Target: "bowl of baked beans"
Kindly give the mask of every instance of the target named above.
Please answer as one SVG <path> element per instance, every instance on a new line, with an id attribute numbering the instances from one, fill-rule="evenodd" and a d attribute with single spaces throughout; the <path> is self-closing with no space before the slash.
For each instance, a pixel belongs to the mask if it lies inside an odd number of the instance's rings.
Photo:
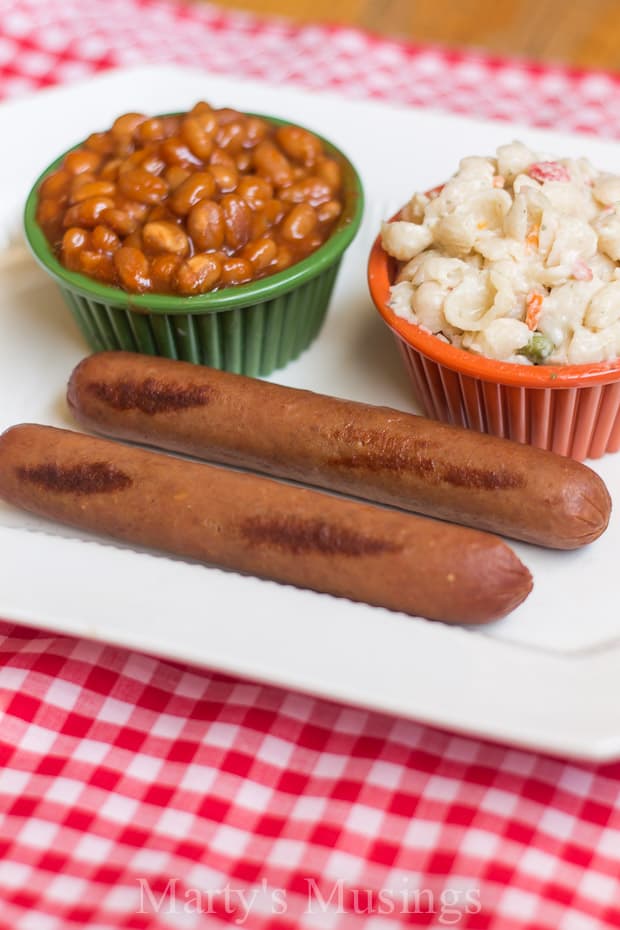
<path id="1" fill-rule="evenodd" d="M 151 116 L 132 112 L 119 116 L 107 131 L 96 132 L 53 162 L 34 183 L 25 208 L 25 231 L 33 256 L 57 284 L 92 350 L 121 349 L 171 357 L 251 375 L 264 375 L 287 364 L 312 343 L 322 326 L 343 254 L 358 230 L 364 206 L 360 178 L 348 158 L 333 144 L 304 127 L 269 116 L 213 107 L 202 101 L 186 112 Z"/>

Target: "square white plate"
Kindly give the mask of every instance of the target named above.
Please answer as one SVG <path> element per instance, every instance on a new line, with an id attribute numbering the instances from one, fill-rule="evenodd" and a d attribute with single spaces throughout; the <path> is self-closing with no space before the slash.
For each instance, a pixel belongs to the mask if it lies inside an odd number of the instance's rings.
<path id="1" fill-rule="evenodd" d="M 468 732 L 566 755 L 603 760 L 620 756 L 620 621 L 615 588 L 620 527 L 615 515 L 605 537 L 580 552 L 562 553 L 513 544 L 536 579 L 533 594 L 509 618 L 480 630 L 456 628 L 118 546 L 31 517 L 0 503 L 0 616 L 59 631 L 89 636 Z M 350 155 L 363 177 L 367 199 L 364 224 L 343 265 L 327 321 L 316 343 L 299 360 L 272 376 L 281 383 L 416 411 L 392 338 L 371 305 L 365 282 L 366 257 L 381 218 L 388 216 L 416 189 L 430 188 L 450 174 L 463 154 L 493 152 L 498 145 L 517 136 L 535 148 L 568 155 L 588 155 L 598 167 L 617 170 L 618 146 L 611 142 L 367 102 L 232 79 L 174 67 L 149 67 L 109 73 L 90 82 L 47 91 L 0 107 L 0 137 L 12 139 L 0 152 L 0 243 L 9 249 L 0 255 L 0 429 L 24 420 L 73 427 L 63 396 L 70 371 L 88 349 L 54 288 L 19 244 L 20 213 L 28 188 L 48 161 L 95 129 L 106 128 L 118 113 L 136 109 L 154 113 L 186 108 L 198 99 L 292 118 L 330 137 Z M 615 499 L 620 489 L 620 455 L 594 463 Z"/>

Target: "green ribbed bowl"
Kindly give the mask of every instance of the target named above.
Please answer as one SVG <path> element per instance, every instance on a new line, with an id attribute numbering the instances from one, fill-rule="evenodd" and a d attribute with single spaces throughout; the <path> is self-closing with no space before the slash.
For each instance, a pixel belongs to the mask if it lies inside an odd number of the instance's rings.
<path id="1" fill-rule="evenodd" d="M 326 151 L 339 159 L 343 168 L 344 209 L 337 226 L 330 237 L 316 252 L 285 270 L 254 282 L 192 297 L 158 294 L 131 294 L 119 288 L 107 286 L 66 268 L 58 261 L 36 220 L 38 189 L 44 178 L 62 164 L 65 152 L 42 173 L 33 186 L 26 203 L 24 218 L 26 239 L 36 260 L 57 283 L 88 344 L 93 350 L 120 349 L 193 362 L 251 376 L 266 375 L 294 359 L 312 343 L 322 326 L 342 256 L 358 231 L 363 211 L 363 192 L 360 179 L 353 165 L 339 149 L 323 138 Z M 263 116 L 274 124 L 283 125 L 285 121 Z"/>

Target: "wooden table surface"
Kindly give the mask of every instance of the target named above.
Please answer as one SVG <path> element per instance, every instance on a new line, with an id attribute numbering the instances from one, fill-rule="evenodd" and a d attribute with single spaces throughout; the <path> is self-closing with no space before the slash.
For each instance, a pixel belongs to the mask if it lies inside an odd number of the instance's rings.
<path id="1" fill-rule="evenodd" d="M 217 6 L 288 17 L 297 22 L 324 21 L 358 26 L 381 34 L 415 41 L 482 49 L 496 54 L 523 56 L 547 62 L 557 62 L 580 67 L 620 70 L 620 0 L 216 0 Z"/>

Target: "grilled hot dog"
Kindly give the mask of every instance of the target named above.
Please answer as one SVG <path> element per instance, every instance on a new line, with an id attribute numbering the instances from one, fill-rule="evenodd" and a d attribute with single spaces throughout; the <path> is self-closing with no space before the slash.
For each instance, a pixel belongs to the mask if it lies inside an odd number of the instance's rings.
<path id="1" fill-rule="evenodd" d="M 68 387 L 68 402 L 78 422 L 93 431 L 296 480 L 561 550 L 576 548 L 597 538 L 607 526 L 612 503 L 604 483 L 592 470 L 578 462 L 522 444 L 439 423 L 388 408 L 356 403 L 185 363 L 130 353 L 111 352 L 91 355 L 75 368 Z"/>
<path id="2" fill-rule="evenodd" d="M 132 543 L 266 578 L 447 622 L 483 623 L 502 616 L 519 604 L 531 589 L 531 575 L 504 542 L 488 534 L 276 482 L 270 479 L 197 463 L 51 427 L 19 425 L 0 435 L 0 498 L 45 517 Z"/>

